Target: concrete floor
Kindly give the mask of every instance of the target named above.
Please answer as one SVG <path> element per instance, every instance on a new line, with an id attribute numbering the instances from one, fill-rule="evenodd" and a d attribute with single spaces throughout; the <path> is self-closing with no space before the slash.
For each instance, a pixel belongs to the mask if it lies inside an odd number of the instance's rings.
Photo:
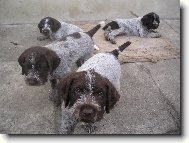
<path id="1" fill-rule="evenodd" d="M 93 133 L 100 134 L 180 134 L 181 130 L 180 119 L 180 59 L 172 59 L 170 60 L 165 60 L 155 63 L 143 62 L 122 64 L 121 93 L 122 96 L 118 104 L 110 114 L 107 114 L 101 122 L 97 123 L 97 130 Z M 0 60 L 0 127 L 0 133 L 11 134 L 54 134 L 58 133 L 60 112 L 48 99 L 48 93 L 50 88 L 49 83 L 43 86 L 37 87 L 32 87 L 25 85 L 21 72 L 21 68 L 18 64 L 17 59 L 24 49 L 28 48 L 32 45 L 44 45 L 51 41 L 37 41 L 37 36 L 39 33 L 36 24 L 22 24 L 18 25 L 0 25 L 0 41 L 1 45 Z M 167 20 L 163 20 L 158 31 L 170 41 L 176 48 L 180 48 L 180 20 Z M 78 127 L 75 132 L 79 134 L 83 131 Z M 10 42 L 18 43 L 16 45 Z"/>

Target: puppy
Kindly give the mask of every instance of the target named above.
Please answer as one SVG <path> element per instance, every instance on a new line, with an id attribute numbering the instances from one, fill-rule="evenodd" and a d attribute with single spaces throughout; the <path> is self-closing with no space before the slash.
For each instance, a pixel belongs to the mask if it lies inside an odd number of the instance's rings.
<path id="1" fill-rule="evenodd" d="M 38 27 L 40 31 L 43 35 L 44 36 L 39 36 L 37 39 L 41 41 L 42 40 L 44 40 L 50 38 L 52 40 L 59 40 L 73 33 L 78 32 L 82 32 L 84 31 L 80 28 L 72 24 L 67 23 L 63 22 L 61 22 L 51 17 L 46 17 L 44 18 L 39 22 Z"/>
<path id="2" fill-rule="evenodd" d="M 91 124 L 101 120 L 105 112 L 110 114 L 110 111 L 118 101 L 120 97 L 119 90 L 120 92 L 120 85 L 121 67 L 117 59 L 120 52 L 122 52 L 126 47 L 130 45 L 130 41 L 125 43 L 118 48 L 109 53 L 100 53 L 95 55 L 86 61 L 76 72 L 67 74 L 63 79 L 61 79 L 58 85 L 58 94 L 62 97 L 63 101 L 62 106 L 62 121 L 60 133 L 65 134 L 70 134 L 74 132 L 74 129 L 78 122 L 83 122 L 87 124 Z"/>
<path id="3" fill-rule="evenodd" d="M 94 44 L 92 38 L 93 36 L 101 26 L 101 23 L 94 27 L 94 28 L 87 32 L 78 32 L 68 35 L 68 36 L 61 39 L 63 41 L 57 41 L 43 47 L 39 46 L 32 47 L 28 49 L 27 49 L 22 53 L 18 59 L 19 64 L 22 68 L 22 75 L 25 75 L 25 78 L 26 84 L 36 86 L 45 84 L 48 80 L 49 79 L 51 83 L 52 91 L 53 92 L 49 98 L 53 100 L 59 104 L 60 100 L 52 97 L 56 94 L 55 93 L 54 89 L 55 89 L 57 83 L 57 79 L 63 78 L 63 76 L 71 71 L 70 67 L 74 64 L 78 64 L 78 67 L 86 60 L 91 57 L 93 50 Z"/>
<path id="4" fill-rule="evenodd" d="M 153 31 L 153 30 L 158 28 L 160 21 L 159 17 L 156 13 L 152 12 L 147 14 L 142 17 L 135 18 L 131 19 L 117 19 L 109 23 L 103 27 L 103 30 L 105 30 L 104 35 L 106 40 L 110 41 L 113 45 L 114 44 L 116 43 L 115 38 L 116 36 L 121 35 L 134 36 L 150 38 L 159 38 L 160 36 L 161 35 L 157 32 Z"/>
<path id="5" fill-rule="evenodd" d="M 71 34 L 75 33 L 76 32 L 83 32 L 83 30 L 75 25 L 64 22 L 60 22 L 57 20 L 51 17 L 46 17 L 44 18 L 39 22 L 38 27 L 40 31 L 43 35 L 36 38 L 40 41 L 50 38 L 52 40 L 60 40 Z M 100 50 L 98 46 L 94 45 L 94 49 L 96 50 Z M 101 25 L 103 26 L 106 24 L 102 22 Z"/>

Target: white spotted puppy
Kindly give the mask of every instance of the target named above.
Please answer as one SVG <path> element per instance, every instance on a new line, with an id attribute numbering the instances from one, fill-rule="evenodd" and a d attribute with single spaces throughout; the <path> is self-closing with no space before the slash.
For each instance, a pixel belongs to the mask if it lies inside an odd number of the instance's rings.
<path id="1" fill-rule="evenodd" d="M 103 27 L 103 30 L 105 30 L 104 35 L 106 40 L 107 40 L 114 44 L 116 43 L 115 38 L 116 36 L 121 35 L 134 36 L 150 38 L 159 38 L 160 36 L 160 34 L 153 29 L 157 29 L 159 25 L 160 21 L 159 17 L 156 13 L 152 12 L 147 14 L 142 17 L 135 18 L 131 19 L 117 19 L 107 24 Z"/>
<path id="2" fill-rule="evenodd" d="M 56 40 L 60 40 L 71 34 L 75 33 L 76 32 L 83 32 L 83 30 L 77 26 L 69 23 L 63 22 L 61 22 L 51 17 L 46 17 L 44 18 L 39 22 L 38 27 L 40 31 L 43 35 L 36 38 L 41 41 L 47 39 Z M 94 44 L 94 49 L 97 50 L 99 50 L 99 47 L 95 45 Z M 103 27 L 105 24 L 105 23 L 101 23 Z"/>
<path id="3" fill-rule="evenodd" d="M 62 38 L 67 36 L 73 33 L 78 32 L 83 32 L 83 30 L 75 25 L 64 22 L 59 21 L 51 17 L 46 17 L 44 18 L 39 22 L 38 27 L 40 31 L 43 35 L 44 36 L 40 36 L 36 39 L 40 40 L 44 40 L 50 38 L 52 40 L 61 40 Z"/>
<path id="4" fill-rule="evenodd" d="M 71 34 L 66 37 L 63 38 L 62 41 L 56 41 L 50 44 L 43 47 L 39 46 L 32 47 L 27 49 L 22 53 L 18 59 L 19 64 L 22 68 L 22 75 L 25 75 L 25 78 L 26 84 L 35 86 L 37 85 L 41 85 L 45 84 L 48 80 L 49 79 L 51 83 L 53 93 L 51 94 L 50 98 L 59 104 L 60 100 L 55 97 L 54 98 L 55 88 L 57 83 L 57 79 L 63 78 L 65 74 L 69 73 L 71 70 L 70 68 L 75 64 L 79 66 L 85 61 L 92 56 L 92 54 L 94 47 L 94 43 L 92 39 L 93 36 L 101 26 L 101 23 L 94 27 L 94 28 L 87 32 L 78 32 Z"/>
<path id="5" fill-rule="evenodd" d="M 110 111 L 118 101 L 120 97 L 119 93 L 120 91 L 120 84 L 121 68 L 120 64 L 117 59 L 120 52 L 121 52 L 132 43 L 126 42 L 118 48 L 109 53 L 100 53 L 95 55 L 86 61 L 76 72 L 70 73 L 60 80 L 58 86 L 58 94 L 62 97 L 63 101 L 62 106 L 62 120 L 60 133 L 65 134 L 70 134 L 74 132 L 74 129 L 78 122 L 83 122 L 87 124 L 92 124 L 102 119 L 105 112 L 109 113 Z"/>

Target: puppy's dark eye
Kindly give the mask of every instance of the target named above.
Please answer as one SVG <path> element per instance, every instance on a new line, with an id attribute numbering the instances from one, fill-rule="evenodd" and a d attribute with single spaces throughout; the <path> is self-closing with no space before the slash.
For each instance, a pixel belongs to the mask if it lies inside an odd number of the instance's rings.
<path id="1" fill-rule="evenodd" d="M 103 92 L 98 92 L 97 95 L 99 96 L 103 96 Z"/>
<path id="2" fill-rule="evenodd" d="M 77 93 L 81 93 L 83 91 L 79 88 L 77 88 L 73 90 L 75 91 L 73 92 Z"/>

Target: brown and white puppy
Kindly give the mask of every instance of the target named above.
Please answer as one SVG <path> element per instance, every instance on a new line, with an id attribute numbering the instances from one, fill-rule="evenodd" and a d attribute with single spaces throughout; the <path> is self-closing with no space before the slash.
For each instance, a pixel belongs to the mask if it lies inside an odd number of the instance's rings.
<path id="1" fill-rule="evenodd" d="M 76 64 L 77 64 L 78 67 L 86 60 L 91 57 L 94 47 L 94 43 L 92 39 L 93 36 L 98 30 L 101 26 L 101 23 L 94 27 L 94 28 L 87 32 L 78 32 L 71 34 L 66 37 L 63 38 L 62 41 L 56 41 L 43 47 L 39 46 L 32 47 L 28 49 L 27 49 L 22 53 L 18 59 L 19 64 L 22 68 L 22 75 L 25 75 L 25 78 L 26 84 L 31 85 L 42 85 L 46 83 L 48 79 L 52 82 L 51 83 L 52 89 L 55 89 L 57 83 L 57 79 L 63 78 L 65 74 L 69 73 L 71 71 L 71 67 Z M 59 100 L 55 98 L 54 100 L 57 100 L 57 102 L 61 102 Z M 51 98 L 53 101 L 53 93 Z"/>
<path id="2" fill-rule="evenodd" d="M 110 111 L 115 105 L 118 101 L 120 97 L 119 91 L 120 89 L 120 84 L 121 68 L 117 58 L 120 52 L 122 52 L 126 47 L 130 45 L 130 41 L 125 43 L 118 48 L 109 53 L 100 53 L 95 55 L 86 61 L 77 71 L 78 72 L 71 73 L 67 75 L 62 79 L 60 81 L 58 85 L 58 94 L 62 97 L 63 101 L 62 108 L 62 120 L 61 129 L 60 133 L 64 134 L 68 134 L 73 133 L 75 125 L 79 122 L 90 123 L 94 123 L 102 119 L 105 112 L 110 114 Z"/>
<path id="3" fill-rule="evenodd" d="M 158 28 L 160 22 L 160 18 L 159 17 L 156 13 L 152 12 L 147 14 L 142 17 L 135 18 L 129 19 L 116 19 L 105 25 L 103 28 L 105 31 L 104 35 L 106 40 L 107 40 L 114 44 L 116 43 L 115 38 L 115 37 L 120 35 L 135 36 L 149 38 L 158 38 L 161 36 L 158 32 L 154 31 L 154 30 Z"/>
<path id="4" fill-rule="evenodd" d="M 61 40 L 62 38 L 67 36 L 73 33 L 78 32 L 83 32 L 83 30 L 75 25 L 64 22 L 59 21 L 51 17 L 46 17 L 44 18 L 39 22 L 38 27 L 40 31 L 41 34 L 43 34 L 43 36 L 39 36 L 37 39 L 41 41 L 42 40 L 44 40 L 50 38 L 52 40 Z"/>

